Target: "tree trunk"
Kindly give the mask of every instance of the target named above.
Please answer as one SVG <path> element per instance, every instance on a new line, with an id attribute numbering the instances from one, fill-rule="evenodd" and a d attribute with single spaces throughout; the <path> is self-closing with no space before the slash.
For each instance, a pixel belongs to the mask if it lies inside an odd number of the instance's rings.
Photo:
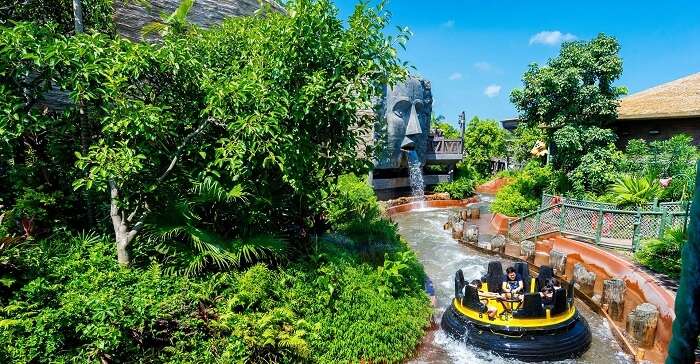
<path id="1" fill-rule="evenodd" d="M 140 221 L 134 224 L 133 228 L 129 229 L 129 223 L 137 211 L 135 211 L 127 217 L 124 212 L 124 211 L 119 208 L 119 191 L 115 182 L 111 180 L 109 181 L 110 191 L 110 215 L 115 234 L 117 255 L 119 263 L 124 266 L 128 266 L 130 262 L 128 251 L 128 246 L 140 229 L 143 224 L 143 219 L 146 215 L 142 215 Z"/>
<path id="2" fill-rule="evenodd" d="M 601 303 L 608 305 L 608 313 L 613 320 L 617 321 L 621 321 L 623 317 L 624 307 L 624 296 L 626 288 L 625 282 L 620 279 L 612 279 L 603 281 L 603 293 Z"/>
<path id="3" fill-rule="evenodd" d="M 594 293 L 594 289 L 595 283 L 597 277 L 595 273 L 587 271 L 585 267 L 582 264 L 578 263 L 574 265 L 573 277 L 575 284 L 580 291 L 588 297 L 592 297 Z"/>
<path id="4" fill-rule="evenodd" d="M 534 262 L 535 254 L 535 243 L 529 240 L 525 240 L 520 243 L 521 251 L 521 256 L 526 260 L 530 262 Z"/>
<path id="5" fill-rule="evenodd" d="M 626 325 L 626 329 L 628 333 L 638 344 L 640 347 L 647 348 L 652 348 L 654 343 L 655 335 L 659 313 L 657 307 L 649 303 L 643 303 L 636 307 L 628 316 Z"/>
<path id="6" fill-rule="evenodd" d="M 549 253 L 549 263 L 553 270 L 556 275 L 563 276 L 565 273 L 566 263 L 567 259 L 567 255 L 561 252 L 552 249 Z"/>
<path id="7" fill-rule="evenodd" d="M 73 0 L 72 3 L 73 3 L 74 23 L 74 28 L 76 33 L 83 33 L 84 31 L 83 19 L 83 15 L 81 3 L 81 0 Z"/>
<path id="8" fill-rule="evenodd" d="M 464 225 L 465 227 L 463 228 L 464 234 L 464 238 L 467 242 L 472 243 L 476 243 L 478 242 L 479 230 L 477 226 L 475 225 L 469 225 L 467 228 L 467 224 L 465 221 Z"/>

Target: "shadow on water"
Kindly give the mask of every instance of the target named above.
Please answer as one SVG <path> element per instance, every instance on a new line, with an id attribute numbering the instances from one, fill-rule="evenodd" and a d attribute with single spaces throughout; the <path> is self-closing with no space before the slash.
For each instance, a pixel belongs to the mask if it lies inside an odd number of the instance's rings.
<path id="1" fill-rule="evenodd" d="M 450 303 L 454 292 L 453 281 L 455 270 L 462 269 L 467 281 L 481 277 L 485 273 L 487 261 L 498 259 L 503 262 L 504 267 L 508 266 L 511 262 L 478 252 L 460 244 L 451 238 L 450 231 L 443 230 L 443 224 L 446 222 L 451 209 L 422 209 L 398 215 L 393 218 L 398 224 L 400 233 L 416 253 L 424 266 L 427 274 L 433 281 L 438 303 L 435 314 L 438 324 L 443 313 Z M 416 357 L 410 363 L 514 363 L 513 359 L 504 359 L 490 352 L 466 345 L 447 336 L 440 328 L 428 333 Z M 615 340 L 606 321 L 581 303 L 577 303 L 578 309 L 588 322 L 593 333 L 593 342 L 590 349 L 580 359 L 567 361 L 571 363 L 632 363 L 631 359 L 625 354 Z M 482 227 L 490 221 L 489 207 L 483 205 L 481 219 L 476 224 Z M 480 239 L 491 239 L 489 235 L 483 233 Z"/>

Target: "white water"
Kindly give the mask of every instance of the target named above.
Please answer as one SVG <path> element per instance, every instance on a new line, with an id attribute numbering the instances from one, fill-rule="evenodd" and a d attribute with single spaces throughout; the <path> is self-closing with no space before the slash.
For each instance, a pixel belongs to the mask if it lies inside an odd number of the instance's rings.
<path id="1" fill-rule="evenodd" d="M 467 280 L 481 277 L 485 272 L 487 262 L 496 258 L 475 251 L 456 242 L 449 231 L 443 230 L 442 225 L 448 218 L 450 209 L 427 209 L 422 211 L 414 211 L 393 217 L 399 226 L 399 232 L 417 254 L 426 271 L 433 281 L 438 301 L 436 310 L 437 322 L 450 303 L 454 290 L 454 274 L 457 269 L 462 269 Z M 410 361 L 411 364 L 463 364 L 479 364 L 484 363 L 495 364 L 520 363 L 468 345 L 463 342 L 448 337 L 442 330 L 438 330 L 429 340 L 428 344 L 417 357 Z M 579 311 L 587 320 L 592 330 L 593 340 L 591 348 L 581 358 L 558 363 L 575 364 L 596 364 L 600 363 L 613 364 L 628 364 L 633 362 L 622 352 L 605 320 L 594 313 L 584 305 L 577 305 Z M 489 216 L 487 208 L 483 206 L 481 217 L 487 224 Z M 491 237 L 486 234 L 480 234 L 480 240 L 488 241 Z M 502 261 L 505 267 L 513 262 Z"/>
<path id="2" fill-rule="evenodd" d="M 409 173 L 409 177 L 410 185 L 413 197 L 416 197 L 416 201 L 420 201 L 424 199 L 424 182 L 421 163 L 415 150 L 409 150 L 407 153 L 408 159 Z"/>

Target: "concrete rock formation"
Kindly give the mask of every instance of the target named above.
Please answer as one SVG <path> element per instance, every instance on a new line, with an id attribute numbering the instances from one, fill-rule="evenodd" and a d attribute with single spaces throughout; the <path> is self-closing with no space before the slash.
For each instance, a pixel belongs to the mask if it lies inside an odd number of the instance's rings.
<path id="1" fill-rule="evenodd" d="M 626 330 L 639 346 L 645 348 L 650 348 L 653 346 L 654 342 L 659 313 L 658 308 L 652 304 L 648 303 L 642 303 L 633 310 L 628 316 L 626 324 Z"/>
<path id="2" fill-rule="evenodd" d="M 393 169 L 407 166 L 406 150 L 415 150 L 421 163 L 424 164 L 431 119 L 432 107 L 432 95 L 430 81 L 411 76 L 403 82 L 387 88 L 385 98 L 382 104 L 383 114 L 375 129 L 375 138 L 379 148 L 378 159 L 375 164 L 375 169 Z"/>
<path id="3" fill-rule="evenodd" d="M 574 267 L 573 276 L 574 281 L 577 288 L 584 294 L 589 297 L 593 297 L 595 282 L 597 277 L 594 272 L 589 272 L 581 263 L 576 263 Z"/>

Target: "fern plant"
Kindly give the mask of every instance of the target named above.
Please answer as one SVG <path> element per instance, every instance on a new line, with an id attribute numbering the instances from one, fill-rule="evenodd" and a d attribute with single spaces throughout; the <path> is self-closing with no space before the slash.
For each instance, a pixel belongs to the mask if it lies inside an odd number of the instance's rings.
<path id="1" fill-rule="evenodd" d="M 609 187 L 609 193 L 613 195 L 613 199 L 617 205 L 622 207 L 637 206 L 641 206 L 652 201 L 661 196 L 663 192 L 659 183 L 648 177 L 636 177 L 628 175 L 624 175 L 617 178 L 615 182 Z"/>
<path id="2" fill-rule="evenodd" d="M 272 234 L 254 234 L 232 237 L 214 230 L 216 222 L 211 226 L 203 227 L 202 219 L 194 212 L 195 208 L 202 210 L 228 209 L 232 208 L 231 203 L 247 202 L 247 194 L 239 184 L 231 188 L 225 188 L 219 181 L 207 176 L 203 180 L 194 182 L 188 198 L 180 198 L 178 202 L 170 204 L 150 217 L 145 228 L 145 236 L 154 246 L 157 251 L 165 257 L 165 273 L 190 276 L 199 274 L 208 269 L 229 270 L 246 266 L 259 262 L 273 262 L 283 258 L 287 245 L 285 240 Z M 223 220 L 219 224 L 227 224 Z"/>

